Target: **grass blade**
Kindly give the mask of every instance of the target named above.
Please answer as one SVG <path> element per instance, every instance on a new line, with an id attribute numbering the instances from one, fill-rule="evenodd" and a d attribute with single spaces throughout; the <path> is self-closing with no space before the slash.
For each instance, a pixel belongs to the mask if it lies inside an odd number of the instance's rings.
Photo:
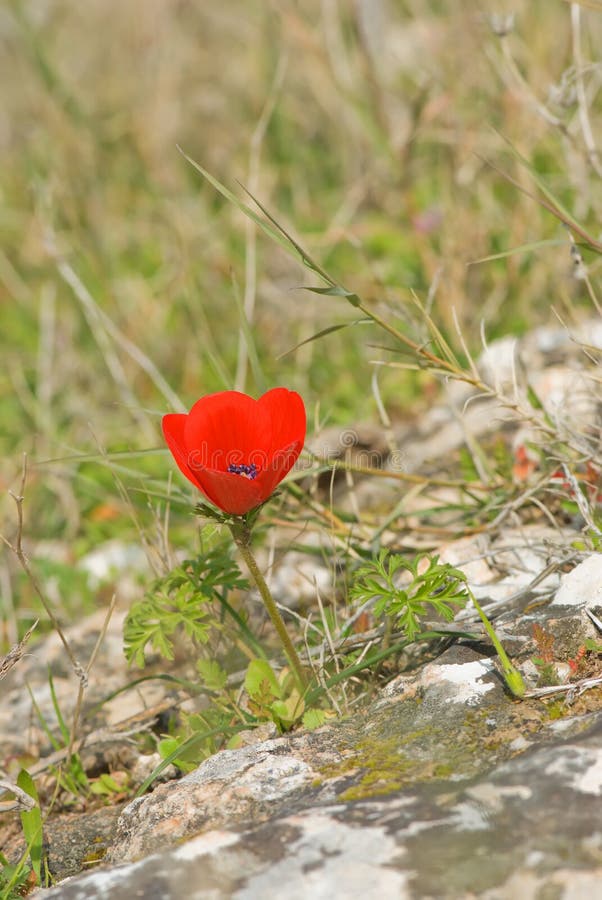
<path id="1" fill-rule="evenodd" d="M 274 240 L 284 248 L 288 250 L 288 244 L 282 235 L 268 222 L 260 216 L 256 214 L 253 209 L 242 201 L 208 171 L 202 166 L 186 154 L 178 144 L 177 149 L 186 160 L 226 199 L 257 224 L 268 236 Z"/>
<path id="2" fill-rule="evenodd" d="M 290 349 L 280 355 L 275 359 L 280 360 L 293 353 L 303 346 L 335 332 L 360 324 L 366 324 L 372 321 L 368 318 L 363 318 L 354 321 L 331 326 L 323 329 L 310 337 L 303 340 Z"/>
<path id="3" fill-rule="evenodd" d="M 37 790 L 33 779 L 25 769 L 21 769 L 16 784 L 35 801 L 36 805 L 30 810 L 21 811 L 20 816 L 23 832 L 28 848 L 29 857 L 39 885 L 42 883 L 43 832 L 43 823 Z"/>
<path id="4" fill-rule="evenodd" d="M 218 727 L 197 733 L 186 739 L 161 762 L 145 780 L 136 793 L 135 798 L 141 797 L 161 773 L 183 753 L 193 748 L 207 739 L 218 735 L 231 736 L 243 730 L 248 730 L 246 726 L 237 726 L 229 728 Z"/>
<path id="5" fill-rule="evenodd" d="M 566 240 L 562 239 L 548 239 L 544 240 L 526 243 L 502 252 L 485 256 L 468 262 L 467 266 L 477 265 L 482 263 L 504 259 L 522 253 L 529 253 L 543 247 L 551 247 L 562 246 L 566 244 Z"/>

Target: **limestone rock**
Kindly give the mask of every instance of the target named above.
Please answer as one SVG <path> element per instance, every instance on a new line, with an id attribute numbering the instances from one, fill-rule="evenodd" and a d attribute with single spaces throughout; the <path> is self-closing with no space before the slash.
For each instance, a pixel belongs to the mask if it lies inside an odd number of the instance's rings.
<path id="1" fill-rule="evenodd" d="M 115 841 L 108 855 L 108 861 L 133 860 L 175 843 L 204 829 L 238 821 L 263 819 L 281 807 L 291 795 L 297 794 L 317 777 L 317 773 L 302 759 L 289 753 L 287 739 L 278 739 L 237 750 L 226 750 L 211 757 L 196 770 L 180 780 L 161 785 L 150 795 L 135 800 L 126 807 L 119 820 Z"/>
<path id="2" fill-rule="evenodd" d="M 426 897 L 457 899 L 475 897 L 501 900 L 515 898 L 595 896 L 600 884 L 602 839 L 596 827 L 602 790 L 602 713 L 587 718 L 577 742 L 560 735 L 467 781 L 446 778 L 369 799 L 312 805 L 295 812 L 281 812 L 266 823 L 224 827 L 205 832 L 182 846 L 149 857 L 143 861 L 89 874 L 44 892 L 47 900 L 128 900 L 134 896 L 198 900 L 302 900 L 306 897 L 416 900 Z"/>

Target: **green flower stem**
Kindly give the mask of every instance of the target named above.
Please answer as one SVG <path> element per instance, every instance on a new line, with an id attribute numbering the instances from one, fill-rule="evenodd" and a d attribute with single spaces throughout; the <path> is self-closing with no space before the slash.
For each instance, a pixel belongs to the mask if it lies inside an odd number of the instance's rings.
<path id="1" fill-rule="evenodd" d="M 504 678 L 507 685 L 512 694 L 518 698 L 522 698 L 525 695 L 526 689 L 522 676 L 516 667 L 512 664 L 495 631 L 491 623 L 481 607 L 473 593 L 467 588 L 470 597 L 496 650 L 501 663 Z"/>
<path id="2" fill-rule="evenodd" d="M 301 695 L 305 695 L 308 685 L 302 664 L 287 631 L 286 627 L 266 582 L 257 564 L 250 547 L 250 530 L 246 522 L 242 518 L 232 522 L 228 523 L 235 542 L 258 589 L 271 620 L 278 635 L 289 662 Z"/>

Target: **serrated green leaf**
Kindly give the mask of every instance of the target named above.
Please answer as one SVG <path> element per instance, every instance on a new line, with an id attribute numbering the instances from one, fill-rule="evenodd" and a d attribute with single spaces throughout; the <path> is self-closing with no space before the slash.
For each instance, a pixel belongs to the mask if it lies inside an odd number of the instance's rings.
<path id="1" fill-rule="evenodd" d="M 174 636 L 181 630 L 199 644 L 208 643 L 212 633 L 221 628 L 218 616 L 212 609 L 211 603 L 218 603 L 232 616 L 247 639 L 251 637 L 243 621 L 228 604 L 225 595 L 232 589 L 247 589 L 248 583 L 243 577 L 225 545 L 220 543 L 195 559 L 185 561 L 161 579 L 155 581 L 142 600 L 132 605 L 124 625 L 124 650 L 127 660 L 141 667 L 145 665 L 145 651 L 149 646 L 169 661 L 174 658 Z"/>
<path id="2" fill-rule="evenodd" d="M 282 688 L 273 670 L 268 661 L 261 659 L 253 659 L 249 664 L 245 677 L 245 688 L 250 697 L 260 703 L 270 703 L 273 698 L 281 699 L 282 695 Z"/>
<path id="3" fill-rule="evenodd" d="M 218 692 L 222 690 L 227 681 L 227 672 L 221 667 L 217 661 L 206 659 L 201 659 L 197 661 L 197 669 L 206 687 L 210 690 Z"/>
<path id="4" fill-rule="evenodd" d="M 464 605 L 467 599 L 464 573 L 445 563 L 439 563 L 439 557 L 421 553 L 409 561 L 384 549 L 379 552 L 377 559 L 363 566 L 358 570 L 350 592 L 353 600 L 361 602 L 374 601 L 374 613 L 393 619 L 409 641 L 414 640 L 421 631 L 420 618 L 428 614 L 430 608 L 448 620 L 453 619 L 456 607 Z M 402 587 L 396 583 L 396 574 L 401 570 L 408 571 L 412 577 L 411 583 Z M 428 560 L 428 568 L 418 575 L 418 569 L 423 567 L 424 560 Z"/>
<path id="5" fill-rule="evenodd" d="M 312 708 L 305 711 L 302 718 L 302 725 L 308 730 L 313 730 L 323 725 L 328 716 L 327 710 Z"/>

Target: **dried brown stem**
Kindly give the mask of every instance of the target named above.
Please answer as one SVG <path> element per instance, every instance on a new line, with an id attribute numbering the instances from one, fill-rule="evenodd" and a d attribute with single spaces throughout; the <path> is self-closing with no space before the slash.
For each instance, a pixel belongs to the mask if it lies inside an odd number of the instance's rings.
<path id="1" fill-rule="evenodd" d="M 23 514 L 24 493 L 27 474 L 27 457 L 24 453 L 21 481 L 19 493 L 9 492 L 16 505 L 17 513 L 17 533 L 14 544 L 1 534 L 0 539 L 15 555 L 28 578 L 36 594 L 47 614 L 53 626 L 57 632 L 64 647 L 73 669 L 80 682 L 87 684 L 87 676 L 83 668 L 74 655 L 58 620 L 45 596 L 43 591 L 31 567 L 22 545 L 24 519 Z"/>

